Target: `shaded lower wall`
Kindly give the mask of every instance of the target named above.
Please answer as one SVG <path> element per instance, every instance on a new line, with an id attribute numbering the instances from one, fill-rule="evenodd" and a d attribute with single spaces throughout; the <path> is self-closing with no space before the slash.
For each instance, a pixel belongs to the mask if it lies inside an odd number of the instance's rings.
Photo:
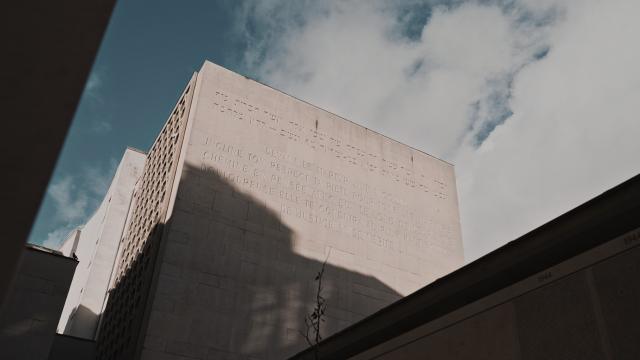
<path id="1" fill-rule="evenodd" d="M 24 250 L 24 255 L 17 272 L 15 280 L 9 290 L 5 306 L 0 314 L 0 358 L 5 359 L 43 360 L 47 359 L 55 335 L 56 329 L 75 269 L 78 263 L 75 259 L 63 256 L 58 252 L 36 246 L 30 245 Z"/>
<path id="2" fill-rule="evenodd" d="M 370 349 L 352 358 L 360 360 L 369 359 L 475 359 L 499 360 L 504 359 L 579 359 L 583 360 L 592 359 L 640 359 L 640 344 L 637 340 L 640 333 L 640 238 L 639 228 L 587 252 L 570 259 L 456 311 Z"/>
<path id="3" fill-rule="evenodd" d="M 214 171 L 204 171 L 187 165 L 180 183 L 173 214 L 166 223 L 155 226 L 142 249 L 110 292 L 97 341 L 97 359 L 156 359 L 173 360 L 196 359 L 231 359 L 236 360 L 283 359 L 308 346 L 300 333 L 306 330 L 304 319 L 313 309 L 316 292 L 315 276 L 324 263 L 301 255 L 293 250 L 294 231 L 282 222 L 278 214 L 250 196 L 241 192 Z M 369 315 L 400 298 L 398 293 L 374 277 L 327 264 L 323 280 L 327 311 L 322 333 L 327 336 Z M 321 244 L 321 255 L 340 256 Z"/>
<path id="4" fill-rule="evenodd" d="M 61 334 L 56 334 L 49 354 L 48 360 L 94 360 L 96 355 L 96 342 L 92 340 Z"/>
<path id="5" fill-rule="evenodd" d="M 301 255 L 294 251 L 295 231 L 284 223 L 277 212 L 237 188 L 213 170 L 205 171 L 188 165 L 181 179 L 173 214 L 164 229 L 160 254 L 157 258 L 157 282 L 151 291 L 148 308 L 149 315 L 140 334 L 141 350 L 134 358 L 149 359 L 232 359 L 236 360 L 283 359 L 308 346 L 300 333 L 306 330 L 304 319 L 313 309 L 317 283 L 313 280 L 324 263 Z M 399 294 L 376 278 L 329 264 L 340 253 L 319 242 L 317 246 L 321 255 L 329 258 L 323 280 L 327 311 L 321 332 L 327 336 L 369 315 L 400 298 Z M 135 279 L 136 269 L 134 265 L 129 272 Z"/>

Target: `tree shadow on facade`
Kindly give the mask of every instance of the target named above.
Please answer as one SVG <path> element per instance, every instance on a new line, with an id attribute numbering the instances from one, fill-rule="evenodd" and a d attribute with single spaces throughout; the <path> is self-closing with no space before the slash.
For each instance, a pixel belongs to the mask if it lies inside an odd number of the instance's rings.
<path id="1" fill-rule="evenodd" d="M 361 319 L 400 298 L 399 294 L 375 278 L 332 265 L 331 250 L 324 239 L 306 239 L 302 243 L 296 232 L 282 221 L 278 209 L 271 208 L 262 201 L 239 189 L 254 186 L 237 176 L 224 177 L 215 170 L 184 165 L 171 217 L 166 225 L 158 224 L 139 255 L 111 293 L 98 341 L 100 358 L 185 359 L 284 359 L 308 347 L 301 333 L 306 331 L 305 317 L 314 309 L 317 283 L 313 280 L 322 266 L 322 260 L 311 259 L 295 252 L 294 247 L 302 246 L 319 259 L 329 256 L 323 280 L 327 309 L 322 335 L 327 336 Z M 256 186 L 257 191 L 268 192 L 270 187 Z M 280 198 L 275 203 L 288 201 Z"/>

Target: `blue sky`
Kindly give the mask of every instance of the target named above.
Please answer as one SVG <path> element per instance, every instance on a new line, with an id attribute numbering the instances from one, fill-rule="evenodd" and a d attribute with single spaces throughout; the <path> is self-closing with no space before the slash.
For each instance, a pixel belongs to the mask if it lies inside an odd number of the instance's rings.
<path id="1" fill-rule="evenodd" d="M 83 223 L 96 208 L 127 145 L 145 150 L 149 148 L 191 74 L 200 67 L 205 58 L 242 73 L 242 56 L 246 42 L 234 35 L 233 22 L 238 2 L 190 1 L 179 6 L 175 1 L 118 1 L 55 170 L 51 184 L 30 237 L 29 242 L 41 243 L 51 236 L 58 239 L 70 228 Z"/>
<path id="2" fill-rule="evenodd" d="M 29 241 L 54 246 L 72 227 L 84 223 L 98 205 L 126 146 L 148 150 L 185 83 L 206 59 L 248 76 L 446 160 L 455 164 L 463 236 L 467 260 L 471 260 L 525 233 L 640 172 L 637 106 L 640 100 L 640 45 L 636 39 L 640 26 L 634 17 L 640 10 L 637 0 L 405 0 L 401 1 L 367 0 L 263 0 L 259 1 L 120 1 L 117 5 Z"/>

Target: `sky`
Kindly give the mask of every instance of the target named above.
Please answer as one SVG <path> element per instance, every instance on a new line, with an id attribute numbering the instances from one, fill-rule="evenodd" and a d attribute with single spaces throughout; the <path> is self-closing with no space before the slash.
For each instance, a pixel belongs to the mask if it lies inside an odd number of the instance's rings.
<path id="1" fill-rule="evenodd" d="M 486 0 L 466 1 L 408 0 L 188 1 L 118 1 L 29 240 L 56 248 L 70 230 L 86 221 L 100 203 L 126 146 L 147 150 L 167 118 L 185 83 L 206 59 L 271 86 L 454 164 L 466 261 L 472 261 L 640 173 L 640 119 L 637 108 L 640 103 L 640 22 L 636 21 L 640 8 L 638 0 Z"/>

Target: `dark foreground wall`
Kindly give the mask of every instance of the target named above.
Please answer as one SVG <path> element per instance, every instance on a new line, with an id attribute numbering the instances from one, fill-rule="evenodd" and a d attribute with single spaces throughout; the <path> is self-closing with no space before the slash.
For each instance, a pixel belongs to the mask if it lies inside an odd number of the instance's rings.
<path id="1" fill-rule="evenodd" d="M 0 178 L 1 197 L 3 209 L 11 209 L 10 214 L 4 216 L 2 224 L 4 237 L 0 254 L 0 307 L 4 301 L 30 230 L 71 121 L 112 10 L 115 0 L 82 0 L 42 1 L 13 1 L 4 3 L 0 16 L 0 37 L 2 45 L 2 65 L 0 69 L 0 99 L 3 111 L 3 133 L 7 134 L 0 143 L 0 153 L 7 155 L 0 158 L 0 167 L 5 175 Z"/>
<path id="2" fill-rule="evenodd" d="M 14 282 L 8 293 L 4 309 L 0 314 L 0 358 L 4 359 L 47 360 L 55 335 L 57 326 L 75 269 L 78 263 L 75 259 L 64 256 L 58 252 L 34 246 L 28 246 L 25 251 Z"/>
<path id="3" fill-rule="evenodd" d="M 640 281 L 640 247 L 628 248 L 630 242 L 639 242 L 640 229 L 612 242 L 545 271 L 441 318 L 384 343 L 357 356 L 354 359 L 492 359 L 595 359 L 640 359 L 640 345 L 637 340 L 640 329 Z"/>
<path id="4" fill-rule="evenodd" d="M 324 341 L 319 348 L 320 358 L 385 359 L 489 359 L 493 360 L 508 359 L 640 359 L 640 282 L 640 175 L 630 180 L 484 257 L 441 279 Z M 314 359 L 314 351 L 308 350 L 297 355 L 294 359 Z"/>
<path id="5" fill-rule="evenodd" d="M 49 354 L 48 360 L 94 360 L 96 356 L 96 345 L 95 341 L 62 334 L 56 334 Z"/>

